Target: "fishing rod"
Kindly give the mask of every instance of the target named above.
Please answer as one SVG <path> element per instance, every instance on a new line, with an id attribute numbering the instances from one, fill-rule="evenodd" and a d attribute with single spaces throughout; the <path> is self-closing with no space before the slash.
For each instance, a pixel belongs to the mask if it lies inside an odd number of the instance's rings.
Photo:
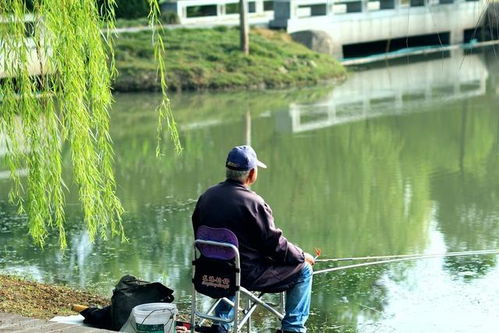
<path id="1" fill-rule="evenodd" d="M 496 253 L 494 252 L 499 250 L 476 250 L 472 251 L 451 252 L 436 254 L 416 254 L 394 255 L 372 256 L 357 257 L 335 258 L 329 258 L 321 259 L 316 256 L 316 262 L 335 262 L 348 261 L 371 260 L 381 260 L 388 259 L 407 258 L 418 257 L 426 255 L 430 255 L 441 256 L 446 255 L 467 254 L 471 255 L 476 254 L 488 254 L 488 252 L 484 253 L 482 252 L 487 251 L 492 251 L 492 253 Z"/>
<path id="2" fill-rule="evenodd" d="M 316 259 L 323 262 L 330 261 L 363 260 L 369 260 L 378 259 L 378 261 L 368 262 L 337 267 L 329 268 L 316 271 L 313 272 L 314 275 L 336 271 L 369 266 L 390 263 L 421 259 L 427 259 L 441 257 L 456 257 L 460 256 L 481 255 L 488 255 L 499 254 L 499 249 L 493 250 L 483 250 L 471 251 L 455 252 L 451 252 L 436 254 L 424 254 L 404 255 L 382 256 L 361 257 L 349 258 L 321 259 Z"/>

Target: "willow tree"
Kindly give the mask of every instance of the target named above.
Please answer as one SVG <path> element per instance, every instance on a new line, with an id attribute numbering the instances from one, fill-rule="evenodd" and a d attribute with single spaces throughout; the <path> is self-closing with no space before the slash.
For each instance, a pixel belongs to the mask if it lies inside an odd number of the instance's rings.
<path id="1" fill-rule="evenodd" d="M 71 151 L 72 173 L 78 188 L 85 224 L 92 241 L 96 237 L 106 238 L 110 235 L 125 237 L 121 220 L 123 209 L 115 193 L 116 184 L 113 172 L 113 152 L 109 129 L 109 110 L 112 103 L 111 83 L 115 73 L 112 33 L 115 22 L 115 0 L 32 0 L 28 10 L 25 0 L 0 0 L 0 139 L 7 148 L 6 161 L 9 167 L 13 184 L 9 199 L 19 207 L 19 212 L 28 214 L 29 234 L 42 247 L 50 230 L 58 230 L 61 248 L 66 246 L 64 204 L 64 183 L 62 175 L 62 149 L 66 144 Z M 153 32 L 153 40 L 163 96 L 159 109 L 158 138 L 162 135 L 162 123 L 166 120 L 174 140 L 178 145 L 178 138 L 166 91 L 163 41 L 158 26 L 159 5 L 157 0 L 147 0 L 150 6 L 149 17 Z M 22 180 L 20 170 L 27 170 L 27 181 Z"/>

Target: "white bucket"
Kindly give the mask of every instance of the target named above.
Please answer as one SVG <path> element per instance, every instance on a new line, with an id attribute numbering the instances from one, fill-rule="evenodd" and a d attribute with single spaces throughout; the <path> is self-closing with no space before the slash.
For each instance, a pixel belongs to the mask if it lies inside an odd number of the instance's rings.
<path id="1" fill-rule="evenodd" d="M 175 333 L 175 322 L 178 311 L 175 304 L 167 303 L 149 303 L 140 305 L 133 308 L 132 313 L 136 326 L 136 333 Z"/>

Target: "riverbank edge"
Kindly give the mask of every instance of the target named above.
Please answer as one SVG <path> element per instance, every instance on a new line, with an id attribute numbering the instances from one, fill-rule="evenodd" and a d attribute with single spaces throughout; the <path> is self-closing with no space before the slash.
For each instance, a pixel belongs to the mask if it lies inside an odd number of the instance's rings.
<path id="1" fill-rule="evenodd" d="M 50 319 L 58 315 L 63 316 L 76 314 L 71 309 L 71 304 L 78 304 L 94 306 L 105 306 L 110 304 L 110 299 L 91 291 L 80 290 L 66 286 L 35 282 L 25 278 L 17 276 L 0 274 L 0 312 L 11 313 L 33 318 L 42 319 Z"/>
<path id="2" fill-rule="evenodd" d="M 345 80 L 347 76 L 346 68 L 331 56 L 315 52 L 292 40 L 291 36 L 285 32 L 253 27 L 250 32 L 250 54 L 246 56 L 239 50 L 239 32 L 237 28 L 217 27 L 215 28 L 177 29 L 164 32 L 166 51 L 165 59 L 166 79 L 170 92 L 185 91 L 226 91 L 249 90 L 280 89 L 318 85 L 327 82 L 335 84 Z M 150 31 L 118 33 L 115 42 L 115 56 L 118 73 L 112 85 L 114 92 L 161 92 Z"/>

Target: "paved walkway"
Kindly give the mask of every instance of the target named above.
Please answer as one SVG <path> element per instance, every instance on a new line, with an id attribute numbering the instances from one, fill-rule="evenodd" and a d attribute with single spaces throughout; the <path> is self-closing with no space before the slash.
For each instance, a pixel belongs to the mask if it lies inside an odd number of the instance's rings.
<path id="1" fill-rule="evenodd" d="M 4 313 L 0 312 L 0 333 L 13 332 L 20 332 L 24 333 L 33 332 L 73 333 L 97 333 L 114 332 L 112 331 L 104 330 L 68 324 L 64 324 L 43 320 L 24 317 L 20 316 L 20 315 Z"/>
<path id="2" fill-rule="evenodd" d="M 213 28 L 221 26 L 234 27 L 240 26 L 239 17 L 233 19 L 229 19 L 213 22 L 199 22 L 195 23 L 175 24 L 166 24 L 161 26 L 166 30 L 185 29 L 206 29 Z M 152 27 L 148 25 L 146 26 L 122 27 L 113 29 L 112 32 L 117 34 L 124 33 L 135 33 L 143 31 L 150 31 L 154 29 L 158 29 L 159 26 Z M 269 19 L 256 17 L 258 18 L 250 18 L 248 22 L 250 26 L 255 27 L 259 27 L 268 28 L 268 23 Z M 107 32 L 107 29 L 102 29 L 103 32 Z"/>

